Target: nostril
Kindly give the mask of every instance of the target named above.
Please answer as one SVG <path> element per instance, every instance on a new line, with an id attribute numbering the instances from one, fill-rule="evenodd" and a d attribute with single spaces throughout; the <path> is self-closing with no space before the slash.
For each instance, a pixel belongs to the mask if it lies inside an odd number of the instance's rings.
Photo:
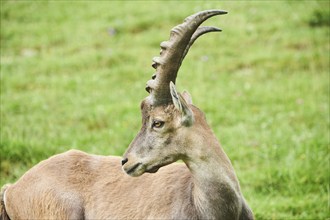
<path id="1" fill-rule="evenodd" d="M 122 165 L 123 165 L 128 162 L 128 158 L 126 158 L 122 160 Z"/>

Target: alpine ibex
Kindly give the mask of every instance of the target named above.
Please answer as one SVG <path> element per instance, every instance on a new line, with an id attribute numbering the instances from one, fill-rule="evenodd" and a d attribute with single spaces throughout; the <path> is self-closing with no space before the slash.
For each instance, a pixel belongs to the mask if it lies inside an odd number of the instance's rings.
<path id="1" fill-rule="evenodd" d="M 39 163 L 19 179 L 15 184 L 5 187 L 3 191 L 1 216 L 13 219 L 215 219 L 232 220 L 253 219 L 253 214 L 244 199 L 235 173 L 230 161 L 222 149 L 211 129 L 208 125 L 202 111 L 192 105 L 191 96 L 186 92 L 179 94 L 174 85 L 179 68 L 190 47 L 199 36 L 206 33 L 221 30 L 213 27 L 199 27 L 201 23 L 213 16 L 227 13 L 219 10 L 207 10 L 195 14 L 185 19 L 184 23 L 177 26 L 172 29 L 169 41 L 161 43 L 161 56 L 154 59 L 152 66 L 156 69 L 156 73 L 148 83 L 146 88 L 150 95 L 142 101 L 141 107 L 142 115 L 142 128 L 130 145 L 123 158 L 108 156 L 96 156 L 73 150 L 52 157 Z M 180 159 L 185 163 L 172 163 Z M 122 171 L 121 164 L 123 169 L 128 175 Z"/>

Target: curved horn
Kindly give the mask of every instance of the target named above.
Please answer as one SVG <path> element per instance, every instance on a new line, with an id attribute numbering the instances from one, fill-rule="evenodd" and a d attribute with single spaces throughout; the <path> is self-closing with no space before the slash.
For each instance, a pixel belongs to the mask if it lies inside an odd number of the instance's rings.
<path id="1" fill-rule="evenodd" d="M 208 32 L 221 31 L 220 29 L 213 27 L 199 27 L 204 21 L 213 16 L 218 15 L 227 14 L 227 12 L 219 10 L 208 10 L 204 11 L 201 11 L 186 18 L 183 23 L 172 28 L 170 35 L 170 40 L 160 43 L 161 50 L 160 55 L 162 56 L 153 58 L 152 67 L 156 69 L 156 73 L 152 77 L 147 83 L 146 89 L 150 94 L 151 101 L 153 105 L 158 105 L 170 103 L 171 101 L 170 89 L 169 84 L 171 81 L 175 83 L 178 71 L 185 56 L 191 46 L 198 37 Z"/>
<path id="2" fill-rule="evenodd" d="M 218 28 L 214 27 L 205 26 L 203 27 L 199 27 L 196 31 L 192 36 L 189 42 L 189 43 L 186 48 L 182 57 L 181 64 L 182 62 L 189 50 L 192 45 L 197 39 L 199 37 L 207 33 L 212 32 L 221 32 L 222 30 Z"/>

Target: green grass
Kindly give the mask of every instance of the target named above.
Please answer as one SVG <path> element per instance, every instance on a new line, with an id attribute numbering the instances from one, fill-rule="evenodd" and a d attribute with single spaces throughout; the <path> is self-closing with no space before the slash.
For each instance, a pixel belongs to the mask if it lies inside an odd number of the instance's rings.
<path id="1" fill-rule="evenodd" d="M 232 161 L 241 183 L 242 191 L 258 219 L 329 219 L 329 55 L 330 50 L 329 37 L 329 1 L 243 1 L 237 2 L 223 1 L 124 1 L 99 2 L 77 1 L 1 1 L 1 175 L 0 184 L 14 181 L 35 164 L 51 155 L 75 148 L 91 153 L 107 155 L 112 154 L 121 155 L 139 130 L 140 122 L 139 102 L 148 94 L 144 91 L 145 82 L 152 76 L 151 58 L 158 55 L 160 42 L 168 39 L 170 29 L 192 13 L 203 9 L 218 8 L 230 11 L 228 15 L 213 18 L 205 24 L 222 27 L 223 32 L 219 34 L 210 34 L 198 40 L 183 63 L 177 83 L 179 90 L 188 89 L 192 95 L 197 106 L 204 110 L 208 120 Z"/>

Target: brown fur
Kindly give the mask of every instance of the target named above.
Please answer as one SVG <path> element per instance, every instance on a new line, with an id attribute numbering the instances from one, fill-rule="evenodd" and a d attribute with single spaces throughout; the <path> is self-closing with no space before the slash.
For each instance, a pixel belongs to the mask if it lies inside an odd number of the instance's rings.
<path id="1" fill-rule="evenodd" d="M 133 178 L 125 174 L 121 167 L 121 158 L 110 156 L 100 156 L 87 154 L 81 151 L 73 150 L 57 155 L 39 163 L 27 172 L 14 184 L 6 187 L 6 209 L 1 209 L 4 217 L 6 212 L 11 219 L 241 219 L 253 219 L 252 213 L 241 194 L 237 179 L 229 160 L 220 147 L 215 137 L 205 121 L 204 115 L 197 107 L 190 106 L 195 115 L 195 124 L 188 128 L 181 128 L 185 131 L 172 130 L 178 125 L 176 119 L 180 113 L 172 107 L 166 106 L 166 113 L 162 112 L 162 118 L 171 124 L 170 132 L 187 136 L 177 138 L 172 135 L 167 146 L 163 146 L 163 152 L 168 153 L 172 150 L 170 145 L 185 145 L 184 149 L 175 148 L 174 152 L 179 153 L 174 159 L 182 159 L 184 163 L 175 163 L 162 167 L 157 173 L 151 174 L 147 173 Z M 156 157 L 154 161 L 163 161 L 161 156 L 153 153 L 157 148 L 157 139 L 153 139 L 155 149 L 145 153 L 140 148 L 139 153 L 147 157 Z M 150 115 L 143 120 L 145 124 L 137 138 L 144 138 L 144 131 L 148 130 Z M 161 117 L 156 112 L 160 108 L 151 108 L 145 105 L 145 112 L 153 111 L 153 116 Z M 133 140 L 131 147 L 136 144 L 143 146 L 141 140 Z M 133 153 L 137 150 L 129 148 L 126 155 Z M 130 156 L 129 162 L 135 161 Z M 171 163 L 165 160 L 164 165 Z"/>
<path id="2" fill-rule="evenodd" d="M 135 178 L 130 177 L 122 171 L 119 157 L 90 155 L 76 150 L 71 150 L 41 162 L 30 170 L 15 183 L 6 190 L 7 211 L 11 219 L 130 219 L 159 219 L 177 218 L 194 219 L 196 210 L 192 206 L 193 200 L 188 196 L 192 186 L 186 184 L 190 182 L 191 176 L 184 164 L 173 164 L 165 167 L 155 174 L 148 174 Z M 167 176 L 172 178 L 163 178 Z"/>

